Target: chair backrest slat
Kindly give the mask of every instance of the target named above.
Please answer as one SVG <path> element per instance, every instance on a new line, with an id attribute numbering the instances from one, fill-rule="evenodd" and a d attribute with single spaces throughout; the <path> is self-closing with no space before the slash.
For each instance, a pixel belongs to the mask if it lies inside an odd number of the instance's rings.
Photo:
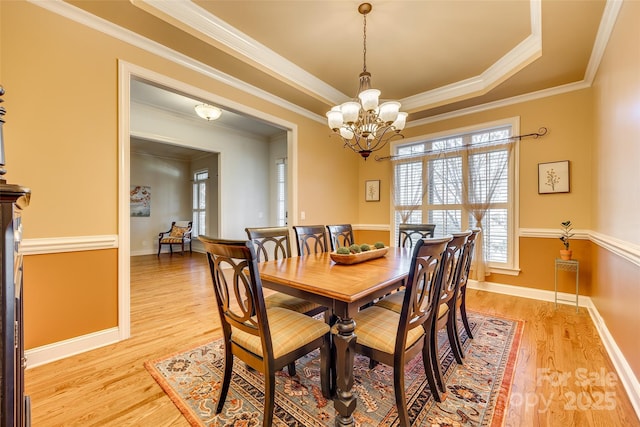
<path id="1" fill-rule="evenodd" d="M 331 251 L 335 251 L 340 247 L 348 247 L 355 243 L 353 231 L 351 224 L 339 224 L 337 225 L 327 225 L 328 235 L 329 233 L 329 239 L 331 246 Z"/>
<path id="2" fill-rule="evenodd" d="M 317 253 L 327 252 L 330 250 L 327 242 L 326 229 L 323 225 L 314 225 L 312 226 L 293 226 L 296 237 L 298 255 L 301 256 Z"/>
<path id="3" fill-rule="evenodd" d="M 447 245 L 441 271 L 442 277 L 442 284 L 439 302 L 443 303 L 448 303 L 455 295 L 458 288 L 459 280 L 459 276 L 464 260 L 463 255 L 467 238 L 472 232 L 469 230 L 461 233 L 454 233 L 452 239 Z"/>
<path id="4" fill-rule="evenodd" d="M 459 287 L 466 286 L 469 276 L 470 268 L 473 261 L 475 246 L 476 239 L 480 231 L 480 228 L 471 228 L 471 234 L 469 235 L 465 244 L 463 258 L 464 256 L 464 261 L 463 261 L 459 276 Z"/>
<path id="5" fill-rule="evenodd" d="M 282 259 L 291 257 L 291 249 L 289 231 L 288 227 L 263 227 L 259 228 L 245 228 L 248 237 L 256 246 L 257 262 Z"/>
<path id="6" fill-rule="evenodd" d="M 436 225 L 434 224 L 399 224 L 398 243 L 398 247 L 407 248 L 411 248 L 417 240 L 429 237 L 433 238 Z"/>
<path id="7" fill-rule="evenodd" d="M 437 239 L 426 239 L 417 241 L 413 251 L 409 272 L 406 283 L 403 304 L 401 309 L 398 336 L 396 343 L 396 353 L 404 351 L 404 345 L 408 331 L 416 327 L 420 327 L 427 321 L 431 319 L 431 315 L 437 307 L 436 303 L 439 293 L 442 264 L 448 242 L 452 239 L 451 235 Z"/>

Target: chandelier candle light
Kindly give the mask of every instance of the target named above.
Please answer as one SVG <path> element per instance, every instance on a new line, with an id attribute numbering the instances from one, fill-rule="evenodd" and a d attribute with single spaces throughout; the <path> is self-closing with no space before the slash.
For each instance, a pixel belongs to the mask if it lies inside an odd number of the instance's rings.
<path id="1" fill-rule="evenodd" d="M 360 82 L 357 100 L 350 101 L 334 107 L 327 113 L 328 125 L 334 133 L 340 136 L 344 142 L 345 146 L 358 153 L 366 160 L 372 152 L 379 150 L 384 147 L 389 140 L 395 137 L 404 138 L 400 132 L 404 129 L 408 113 L 400 112 L 401 103 L 394 101 L 387 101 L 379 105 L 380 90 L 371 88 L 371 76 L 366 67 L 366 15 L 372 11 L 372 4 L 364 3 L 358 6 L 358 12 L 363 15 L 363 70 L 359 77 Z"/>

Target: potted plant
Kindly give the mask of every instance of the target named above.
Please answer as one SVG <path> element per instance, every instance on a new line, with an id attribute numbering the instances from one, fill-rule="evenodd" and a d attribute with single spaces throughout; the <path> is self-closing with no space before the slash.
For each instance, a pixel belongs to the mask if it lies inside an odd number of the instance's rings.
<path id="1" fill-rule="evenodd" d="M 563 242 L 564 248 L 563 250 L 560 250 L 560 258 L 563 260 L 570 260 L 572 256 L 572 252 L 570 249 L 570 243 L 569 239 L 575 235 L 571 231 L 573 230 L 571 221 L 569 220 L 561 223 L 561 231 L 562 233 L 559 239 Z"/>

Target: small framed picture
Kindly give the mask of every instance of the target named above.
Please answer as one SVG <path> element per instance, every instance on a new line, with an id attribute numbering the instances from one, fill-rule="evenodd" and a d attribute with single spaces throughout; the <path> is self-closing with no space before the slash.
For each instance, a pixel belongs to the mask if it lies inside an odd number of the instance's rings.
<path id="1" fill-rule="evenodd" d="M 370 201 L 380 201 L 380 180 L 366 180 L 365 183 L 365 201 L 369 202 Z"/>
<path id="2" fill-rule="evenodd" d="M 570 192 L 570 173 L 569 160 L 565 161 L 561 161 L 538 164 L 538 194 L 561 193 L 566 193 Z"/>

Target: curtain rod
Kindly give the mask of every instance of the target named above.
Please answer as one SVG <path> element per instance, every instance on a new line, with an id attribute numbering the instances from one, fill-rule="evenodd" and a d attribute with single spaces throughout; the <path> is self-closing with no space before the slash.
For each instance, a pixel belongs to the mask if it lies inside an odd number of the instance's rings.
<path id="1" fill-rule="evenodd" d="M 507 141 L 510 142 L 514 142 L 522 140 L 523 138 L 532 137 L 536 139 L 545 135 L 548 131 L 546 127 L 542 127 L 536 132 L 527 134 L 523 134 L 506 138 L 494 140 L 472 146 L 467 145 L 466 148 L 470 148 L 481 147 L 487 145 L 491 145 L 497 142 Z M 433 151 L 415 154 L 399 155 L 393 155 L 381 157 L 375 156 L 376 161 L 404 159 L 416 158 L 436 153 L 445 153 L 451 151 L 457 151 L 466 147 L 453 147 L 442 150 L 433 150 Z"/>

